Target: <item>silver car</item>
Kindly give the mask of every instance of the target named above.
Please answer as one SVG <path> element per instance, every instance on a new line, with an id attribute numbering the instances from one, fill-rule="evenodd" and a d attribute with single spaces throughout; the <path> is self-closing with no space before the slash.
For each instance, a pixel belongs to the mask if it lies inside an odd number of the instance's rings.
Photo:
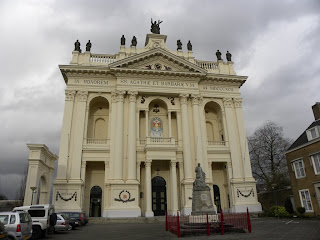
<path id="1" fill-rule="evenodd" d="M 63 214 L 57 214 L 57 221 L 55 227 L 54 225 L 54 230 L 57 231 L 66 231 L 71 230 L 72 227 L 69 225 L 69 221 L 67 216 Z"/>
<path id="2" fill-rule="evenodd" d="M 22 240 L 30 239 L 32 235 L 32 220 L 30 214 L 24 211 L 13 211 L 11 212 L 0 212 L 0 220 L 4 225 L 8 233 L 8 237 L 9 239 Z"/>

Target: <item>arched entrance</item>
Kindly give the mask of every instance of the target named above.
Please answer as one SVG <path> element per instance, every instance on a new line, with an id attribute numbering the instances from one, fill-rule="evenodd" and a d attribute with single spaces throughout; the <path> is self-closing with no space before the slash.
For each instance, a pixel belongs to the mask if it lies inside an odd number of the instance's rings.
<path id="1" fill-rule="evenodd" d="M 165 215 L 165 211 L 167 210 L 167 204 L 166 187 L 166 183 L 165 179 L 159 176 L 157 176 L 152 179 L 152 209 L 154 213 L 154 216 L 158 216 Z"/>
<path id="2" fill-rule="evenodd" d="M 214 204 L 215 204 L 217 208 L 217 212 L 219 212 L 220 214 L 221 210 L 221 205 L 220 192 L 219 187 L 217 185 L 213 185 L 214 197 Z"/>
<path id="3" fill-rule="evenodd" d="M 89 216 L 92 217 L 101 217 L 101 210 L 102 194 L 102 190 L 99 186 L 95 186 L 91 188 L 90 195 L 90 211 Z"/>

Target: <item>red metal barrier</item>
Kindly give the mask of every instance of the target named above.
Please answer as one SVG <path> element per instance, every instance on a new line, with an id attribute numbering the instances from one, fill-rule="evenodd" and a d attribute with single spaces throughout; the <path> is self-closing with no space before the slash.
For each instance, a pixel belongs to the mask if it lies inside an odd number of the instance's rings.
<path id="1" fill-rule="evenodd" d="M 179 217 L 179 213 L 177 210 L 177 236 L 180 237 L 181 237 L 180 224 Z"/>
<path id="2" fill-rule="evenodd" d="M 209 223 L 208 214 L 207 212 L 206 217 L 207 223 L 206 221 L 207 225 L 207 235 L 210 236 L 210 232 Z"/>
<path id="3" fill-rule="evenodd" d="M 221 235 L 224 235 L 224 220 L 223 215 L 223 211 L 221 208 L 221 214 L 220 212 L 221 220 L 220 221 Z"/>

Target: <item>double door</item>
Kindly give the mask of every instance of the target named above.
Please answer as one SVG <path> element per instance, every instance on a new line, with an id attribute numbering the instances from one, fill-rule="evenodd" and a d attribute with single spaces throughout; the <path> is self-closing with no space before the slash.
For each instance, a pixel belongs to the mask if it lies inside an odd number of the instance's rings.
<path id="1" fill-rule="evenodd" d="M 158 216 L 165 215 L 165 211 L 167 210 L 166 186 L 153 186 L 152 189 L 152 209 L 154 213 L 154 216 Z"/>

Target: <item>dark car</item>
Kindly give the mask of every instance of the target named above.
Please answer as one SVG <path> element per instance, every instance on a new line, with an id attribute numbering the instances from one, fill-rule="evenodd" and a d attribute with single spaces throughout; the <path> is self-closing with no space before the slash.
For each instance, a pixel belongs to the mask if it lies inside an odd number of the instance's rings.
<path id="1" fill-rule="evenodd" d="M 89 220 L 84 212 L 83 213 L 85 222 L 84 226 L 85 225 L 89 222 Z"/>
<path id="2" fill-rule="evenodd" d="M 86 220 L 87 218 L 85 214 L 83 213 L 85 212 L 62 212 L 65 214 L 70 218 L 68 219 L 75 219 L 73 220 L 78 221 L 79 225 L 85 225 L 87 223 Z"/>

